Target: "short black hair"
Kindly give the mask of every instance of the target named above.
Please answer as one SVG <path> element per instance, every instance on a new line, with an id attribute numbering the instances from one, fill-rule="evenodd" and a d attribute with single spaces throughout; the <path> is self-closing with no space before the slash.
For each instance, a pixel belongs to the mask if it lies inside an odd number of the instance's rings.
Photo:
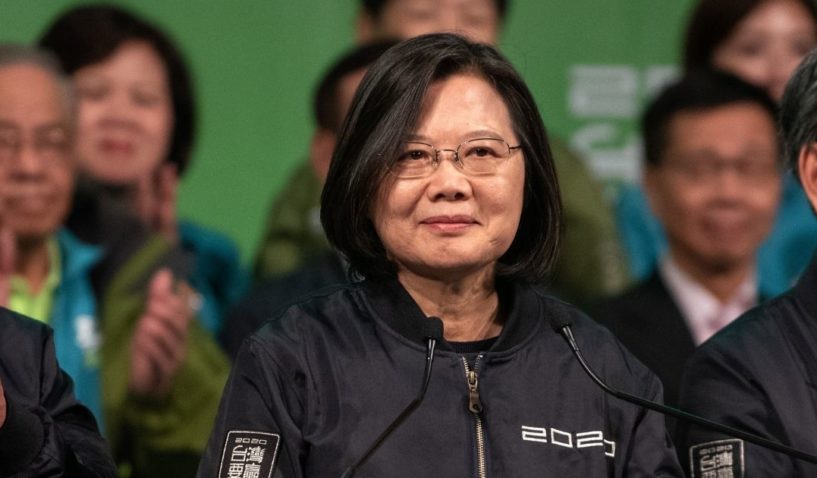
<path id="1" fill-rule="evenodd" d="M 338 133 L 343 120 L 340 110 L 338 88 L 341 81 L 347 76 L 369 66 L 391 47 L 397 44 L 399 40 L 384 40 L 356 47 L 345 53 L 324 73 L 316 90 L 313 102 L 313 111 L 316 123 L 321 128 Z"/>
<path id="2" fill-rule="evenodd" d="M 164 160 L 175 164 L 179 175 L 183 174 L 189 163 L 196 132 L 196 115 L 192 80 L 187 66 L 180 52 L 171 40 L 157 27 L 123 8 L 105 4 L 77 6 L 64 12 L 46 29 L 39 42 L 39 46 L 55 54 L 66 74 L 72 75 L 81 68 L 102 62 L 111 57 L 120 46 L 129 41 L 142 41 L 148 43 L 156 52 L 166 68 L 173 110 L 173 129 L 168 154 Z"/>
<path id="3" fill-rule="evenodd" d="M 770 119 L 774 124 L 777 108 L 775 103 L 764 90 L 748 83 L 729 73 L 710 69 L 699 69 L 687 73 L 680 79 L 666 87 L 648 106 L 642 117 L 641 125 L 644 141 L 644 155 L 647 166 L 659 166 L 667 145 L 670 122 L 680 113 L 706 111 L 737 103 L 747 103 L 756 104 L 769 114 Z"/>
<path id="4" fill-rule="evenodd" d="M 416 127 L 426 93 L 431 84 L 456 74 L 471 74 L 483 78 L 494 87 L 507 106 L 525 161 L 524 201 L 519 226 L 512 244 L 498 262 L 496 275 L 531 282 L 543 281 L 557 253 L 561 230 L 561 204 L 557 177 L 547 136 L 534 99 L 521 77 L 508 61 L 494 47 L 475 43 L 455 34 L 429 34 L 410 39 L 392 48 L 370 67 L 359 88 L 341 131 L 321 199 L 321 220 L 328 239 L 349 262 L 354 271 L 369 279 L 395 277 L 397 267 L 388 258 L 370 217 L 381 184 L 386 181 L 393 158 L 397 159 L 402 141 Z"/>
<path id="5" fill-rule="evenodd" d="M 804 59 L 795 71 L 788 83 L 781 102 L 779 120 L 780 132 L 784 147 L 784 156 L 788 164 L 799 178 L 798 163 L 800 152 L 803 148 L 817 141 L 817 48 Z"/>
<path id="6" fill-rule="evenodd" d="M 378 17 L 387 3 L 392 0 L 361 0 L 362 7 L 374 18 Z M 510 1 L 511 0 L 494 0 L 495 5 L 496 5 L 499 18 L 504 20 Z"/>
<path id="7" fill-rule="evenodd" d="M 688 71 L 712 66 L 712 56 L 715 51 L 733 32 L 736 26 L 755 9 L 770 0 L 699 0 L 690 14 L 684 41 L 683 61 L 684 69 Z M 817 7 L 812 0 L 797 0 L 809 13 L 817 29 Z"/>

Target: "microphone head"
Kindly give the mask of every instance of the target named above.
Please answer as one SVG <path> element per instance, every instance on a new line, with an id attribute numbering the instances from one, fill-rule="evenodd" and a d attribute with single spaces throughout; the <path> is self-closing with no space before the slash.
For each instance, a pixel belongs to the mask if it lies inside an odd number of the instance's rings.
<path id="1" fill-rule="evenodd" d="M 570 327 L 572 324 L 566 314 L 560 313 L 559 312 L 548 315 L 548 320 L 553 330 L 557 333 L 561 334 L 563 329 L 566 327 Z"/>
<path id="2" fill-rule="evenodd" d="M 426 339 L 434 339 L 439 342 L 443 339 L 444 331 L 444 326 L 442 321 L 439 317 L 429 316 L 423 323 L 421 327 L 422 336 Z"/>

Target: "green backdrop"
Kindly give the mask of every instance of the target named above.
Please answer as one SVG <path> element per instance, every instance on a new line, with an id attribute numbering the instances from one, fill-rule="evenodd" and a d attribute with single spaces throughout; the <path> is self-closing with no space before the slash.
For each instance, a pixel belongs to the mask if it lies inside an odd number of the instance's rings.
<path id="1" fill-rule="evenodd" d="M 115 3 L 126 5 L 167 29 L 187 55 L 195 76 L 200 113 L 200 129 L 193 162 L 180 191 L 179 215 L 219 229 L 236 239 L 245 261 L 251 260 L 271 201 L 297 162 L 304 157 L 311 132 L 310 99 L 313 86 L 332 59 L 353 44 L 358 0 L 122 0 Z M 550 133 L 565 139 L 581 151 L 593 170 L 609 184 L 637 179 L 639 154 L 636 120 L 646 97 L 674 73 L 684 23 L 693 0 L 513 0 L 500 46 L 521 72 L 536 97 Z M 53 17 L 69 6 L 80 2 L 66 0 L 0 0 L 0 41 L 34 41 Z"/>

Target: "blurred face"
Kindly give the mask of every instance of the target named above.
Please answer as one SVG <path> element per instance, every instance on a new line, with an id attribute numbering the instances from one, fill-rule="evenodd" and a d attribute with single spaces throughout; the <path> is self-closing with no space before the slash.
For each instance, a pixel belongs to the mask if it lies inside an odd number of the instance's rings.
<path id="1" fill-rule="evenodd" d="M 73 183 L 74 172 L 70 157 L 69 117 L 65 102 L 58 84 L 50 75 L 39 68 L 31 65 L 19 65 L 0 68 L 0 214 L 2 222 L 21 240 L 38 240 L 46 238 L 55 232 L 63 221 L 69 209 Z"/>
<path id="2" fill-rule="evenodd" d="M 321 183 L 325 182 L 331 162 L 332 156 L 337 140 L 337 132 L 319 127 L 314 133 L 310 153 L 310 161 L 316 176 L 320 179 Z M 367 68 L 362 68 L 347 75 L 338 82 L 337 88 L 338 114 L 337 123 L 339 129 L 349 111 L 357 88 L 365 75 Z"/>
<path id="3" fill-rule="evenodd" d="M 406 39 L 429 33 L 450 32 L 459 33 L 481 43 L 496 44 L 500 20 L 495 0 L 391 0 L 386 3 L 378 19 L 369 19 L 372 24 L 368 26 L 370 33 L 361 32 L 364 40 L 370 40 L 374 38 L 391 38 Z"/>
<path id="4" fill-rule="evenodd" d="M 713 65 L 737 75 L 749 82 L 764 88 L 778 103 L 782 97 L 786 83 L 796 67 L 810 50 L 817 45 L 817 27 L 808 11 L 800 2 L 792 0 L 769 0 L 762 3 L 736 26 L 733 32 L 713 54 Z"/>
<path id="5" fill-rule="evenodd" d="M 144 42 L 135 41 L 125 43 L 103 62 L 87 66 L 78 70 L 73 77 L 79 100 L 79 117 L 77 141 L 78 160 L 83 170 L 103 183 L 123 185 L 131 184 L 154 171 L 158 165 L 164 161 L 168 152 L 173 125 L 172 104 L 165 66 L 153 48 Z"/>
<path id="6" fill-rule="evenodd" d="M 667 144 L 659 166 L 648 166 L 645 173 L 645 186 L 652 207 L 666 230 L 672 257 L 682 265 L 690 265 L 699 270 L 720 270 L 752 264 L 757 249 L 771 228 L 779 200 L 781 185 L 774 121 L 761 107 L 748 103 L 737 103 L 705 111 L 679 113 L 668 125 Z"/>
<path id="7" fill-rule="evenodd" d="M 430 174 L 424 177 L 406 179 L 393 177 L 381 188 L 378 201 L 373 208 L 373 221 L 377 232 L 390 258 L 398 264 L 400 274 L 413 274 L 431 278 L 459 277 L 492 269 L 495 263 L 509 248 L 516 234 L 523 205 L 524 175 L 524 159 L 520 150 L 513 150 L 510 156 L 498 165 L 494 174 L 474 175 L 465 172 L 454 160 L 453 152 L 440 152 L 440 162 Z M 518 145 L 507 107 L 497 92 L 482 79 L 468 75 L 457 75 L 433 84 L 428 90 L 416 130 L 409 140 L 432 144 L 438 149 L 455 149 L 466 140 L 488 137 L 503 139 L 512 146 Z"/>

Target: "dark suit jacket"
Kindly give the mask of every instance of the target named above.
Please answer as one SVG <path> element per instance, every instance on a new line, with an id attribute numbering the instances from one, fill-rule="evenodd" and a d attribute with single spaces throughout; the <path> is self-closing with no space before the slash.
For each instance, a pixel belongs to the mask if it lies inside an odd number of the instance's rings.
<path id="1" fill-rule="evenodd" d="M 0 377 L 7 408 L 6 420 L 0 430 L 0 477 L 49 477 L 96 478 L 117 476 L 116 467 L 105 442 L 99 432 L 93 416 L 87 408 L 76 400 L 73 391 L 73 382 L 57 363 L 51 329 L 45 325 L 0 307 Z"/>
<path id="2" fill-rule="evenodd" d="M 664 385 L 664 402 L 674 407 L 677 403 L 684 364 L 694 351 L 695 345 L 690 331 L 679 309 L 662 280 L 659 274 L 656 270 L 647 280 L 618 296 L 596 304 L 593 316 L 598 322 L 609 328 L 628 349 L 660 378 Z"/>

